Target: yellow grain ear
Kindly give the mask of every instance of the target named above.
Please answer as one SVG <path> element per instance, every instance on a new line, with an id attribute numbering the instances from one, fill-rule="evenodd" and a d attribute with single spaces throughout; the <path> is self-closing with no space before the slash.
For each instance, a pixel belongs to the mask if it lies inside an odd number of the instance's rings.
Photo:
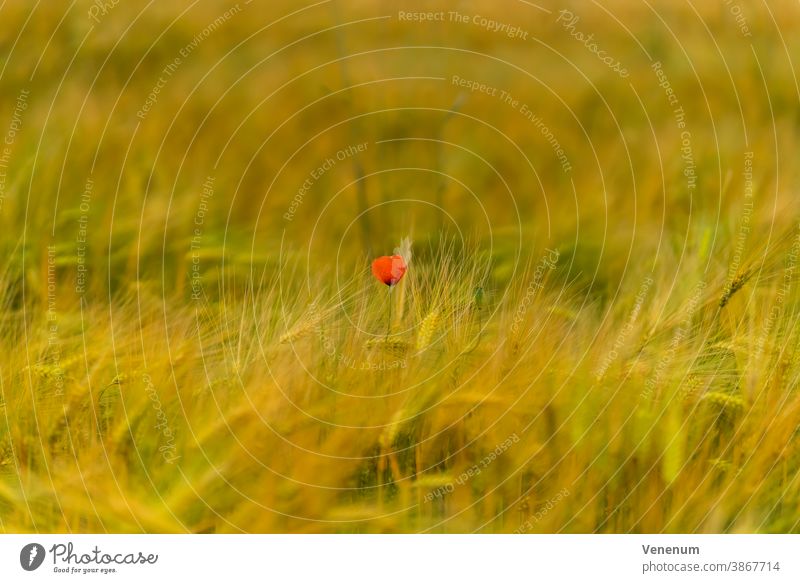
<path id="1" fill-rule="evenodd" d="M 440 313 L 438 308 L 433 308 L 422 321 L 418 335 L 416 349 L 419 351 L 425 350 L 431 343 L 439 327 L 440 319 Z"/>
<path id="2" fill-rule="evenodd" d="M 395 306 L 393 309 L 393 316 L 392 325 L 397 324 L 403 320 L 405 308 L 406 286 L 402 285 L 402 281 L 398 283 L 400 288 L 399 293 L 394 294 L 394 298 L 390 297 L 389 301 L 395 301 Z M 407 268 L 409 267 L 412 257 L 412 245 L 410 236 L 405 236 L 401 241 L 399 246 L 395 247 L 393 251 L 394 255 L 400 255 L 403 259 Z"/>
<path id="3" fill-rule="evenodd" d="M 394 254 L 399 255 L 403 258 L 407 266 L 410 264 L 412 257 L 412 244 L 410 236 L 405 236 L 401 241 L 399 246 L 394 248 Z"/>

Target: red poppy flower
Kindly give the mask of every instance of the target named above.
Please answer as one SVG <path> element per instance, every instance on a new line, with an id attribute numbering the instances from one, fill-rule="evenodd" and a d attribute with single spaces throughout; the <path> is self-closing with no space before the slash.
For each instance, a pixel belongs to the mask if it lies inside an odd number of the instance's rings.
<path id="1" fill-rule="evenodd" d="M 372 273 L 381 282 L 390 287 L 398 283 L 402 278 L 407 270 L 407 266 L 402 256 L 397 255 L 391 256 L 381 256 L 374 260 L 372 264 Z"/>

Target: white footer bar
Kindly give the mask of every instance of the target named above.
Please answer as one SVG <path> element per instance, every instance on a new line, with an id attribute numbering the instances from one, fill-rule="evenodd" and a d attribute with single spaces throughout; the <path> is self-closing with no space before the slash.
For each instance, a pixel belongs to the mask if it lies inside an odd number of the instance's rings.
<path id="1" fill-rule="evenodd" d="M 769 582 L 800 581 L 800 535 L 787 535 L 1 535 L 0 540 L 0 581 L 105 581 L 119 583 L 130 581 L 170 581 L 194 575 L 204 582 L 219 577 L 223 581 L 254 580 L 264 581 L 406 583 L 436 581 L 494 583 L 509 581 L 646 581 Z"/>

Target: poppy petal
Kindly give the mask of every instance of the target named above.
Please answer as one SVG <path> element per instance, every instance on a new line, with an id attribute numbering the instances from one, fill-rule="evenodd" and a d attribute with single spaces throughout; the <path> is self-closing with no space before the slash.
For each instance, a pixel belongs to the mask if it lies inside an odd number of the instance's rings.
<path id="1" fill-rule="evenodd" d="M 375 259 L 372 264 L 372 273 L 377 279 L 386 285 L 391 287 L 400 281 L 407 270 L 407 266 L 403 258 L 399 255 L 382 256 Z"/>

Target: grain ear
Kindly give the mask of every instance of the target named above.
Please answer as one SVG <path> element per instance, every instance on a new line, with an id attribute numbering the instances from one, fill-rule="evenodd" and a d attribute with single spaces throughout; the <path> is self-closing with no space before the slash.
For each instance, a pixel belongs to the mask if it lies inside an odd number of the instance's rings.
<path id="1" fill-rule="evenodd" d="M 394 254 L 401 256 L 405 262 L 407 267 L 410 263 L 413 255 L 412 250 L 412 242 L 410 236 L 405 236 L 401 241 L 398 247 L 394 247 Z"/>

